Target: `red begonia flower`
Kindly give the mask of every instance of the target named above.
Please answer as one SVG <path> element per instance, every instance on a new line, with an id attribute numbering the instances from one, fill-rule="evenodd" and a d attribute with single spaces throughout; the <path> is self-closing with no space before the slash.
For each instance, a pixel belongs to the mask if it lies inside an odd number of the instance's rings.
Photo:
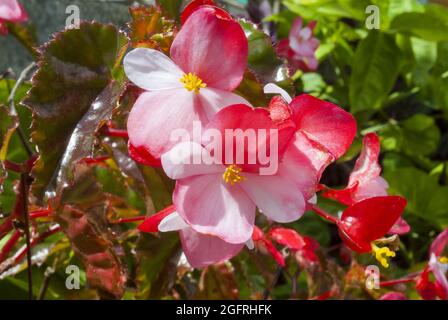
<path id="1" fill-rule="evenodd" d="M 2 0 L 0 3 L 0 35 L 7 35 L 8 31 L 5 23 L 8 22 L 14 22 L 12 23 L 23 22 L 28 20 L 28 16 L 22 5 L 16 0 Z"/>

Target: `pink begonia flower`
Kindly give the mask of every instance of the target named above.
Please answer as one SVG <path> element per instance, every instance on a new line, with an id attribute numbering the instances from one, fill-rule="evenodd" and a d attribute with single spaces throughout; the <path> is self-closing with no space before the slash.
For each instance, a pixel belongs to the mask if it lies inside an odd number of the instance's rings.
<path id="1" fill-rule="evenodd" d="M 408 300 L 405 294 L 404 294 L 400 292 L 388 292 L 380 297 L 379 300 Z"/>
<path id="2" fill-rule="evenodd" d="M 13 22 L 13 23 L 26 21 L 28 18 L 28 16 L 22 5 L 16 0 L 0 0 L 0 34 L 5 35 L 8 33 L 8 28 L 7 30 L 6 22 Z"/>
<path id="3" fill-rule="evenodd" d="M 323 172 L 328 165 L 342 156 L 350 146 L 356 134 L 356 122 L 352 115 L 333 103 L 327 102 L 306 94 L 301 95 L 293 99 L 282 89 L 272 84 L 267 84 L 264 89 L 266 93 L 280 94 L 282 98 L 274 97 L 269 106 L 270 115 L 274 122 L 278 125 L 292 121 L 297 129 L 291 144 L 287 149 L 283 157 L 281 169 L 285 176 L 295 176 L 297 180 L 301 181 L 301 189 L 306 200 L 311 201 L 316 191 L 316 185 L 319 181 Z M 307 167 L 302 165 L 308 161 Z M 303 170 L 310 167 L 311 169 Z"/>
<path id="4" fill-rule="evenodd" d="M 358 202 L 368 198 L 384 196 L 388 195 L 387 190 L 389 186 L 386 180 L 380 176 L 381 168 L 378 161 L 380 153 L 380 141 L 378 137 L 375 133 L 368 133 L 363 139 L 363 146 L 360 155 L 357 160 L 354 168 L 350 175 L 348 184 L 346 188 L 341 190 L 336 190 L 325 187 L 323 196 L 329 198 L 336 200 L 343 204 L 350 206 Z M 388 233 L 391 234 L 404 234 L 410 232 L 410 227 L 403 218 L 400 217 Z"/>
<path id="5" fill-rule="evenodd" d="M 430 270 L 433 274 L 435 278 L 435 282 L 436 290 L 438 295 L 441 299 L 448 300 L 448 281 L 447 277 L 448 267 L 448 228 L 441 233 L 437 237 L 433 242 L 430 248 L 430 260 L 428 265 Z"/>
<path id="6" fill-rule="evenodd" d="M 262 153 L 273 155 L 275 151 L 280 160 L 295 131 L 286 128 L 279 130 L 269 116 L 269 112 L 262 108 L 253 109 L 249 106 L 240 104 L 226 107 L 217 113 L 205 128 L 202 144 L 191 141 L 179 143 L 161 157 L 162 165 L 168 177 L 177 180 L 173 198 L 173 202 L 179 215 L 197 232 L 217 236 L 229 243 L 244 243 L 250 239 L 253 231 L 256 205 L 269 219 L 279 222 L 291 222 L 301 217 L 306 209 L 305 200 L 300 188 L 303 178 L 299 175 L 287 176 L 282 168 L 284 164 L 281 160 L 275 173 L 263 175 L 262 168 L 266 169 L 257 158 L 262 147 L 266 150 Z M 235 161 L 238 153 L 230 150 L 225 146 L 231 143 L 238 148 L 238 138 L 226 139 L 225 131 L 238 129 L 244 131 L 251 129 L 257 132 L 264 129 L 266 134 L 264 138 L 258 137 L 255 146 L 248 147 L 245 143 L 243 163 Z M 222 150 L 213 150 L 215 157 L 206 149 L 208 138 L 205 133 L 209 130 L 218 131 Z M 309 160 L 303 157 L 295 157 L 294 161 L 305 171 L 309 170 Z M 278 136 L 278 150 L 270 150 L 270 141 L 274 136 Z M 198 157 L 204 160 L 199 164 L 190 164 Z M 250 158 L 258 160 L 254 165 L 247 162 Z M 218 163 L 210 160 L 219 159 Z M 232 158 L 228 152 L 232 152 Z"/>
<path id="7" fill-rule="evenodd" d="M 318 66 L 318 62 L 315 53 L 320 44 L 319 40 L 313 37 L 313 31 L 316 25 L 316 21 L 312 21 L 306 27 L 302 28 L 303 22 L 301 17 L 299 17 L 293 22 L 288 39 L 280 40 L 277 46 L 277 54 L 281 57 L 286 58 L 289 64 L 290 69 L 294 72 L 298 70 L 306 71 L 315 71 Z"/>
<path id="8" fill-rule="evenodd" d="M 191 131 L 195 120 L 201 121 L 204 126 L 219 109 L 232 104 L 248 103 L 245 99 L 231 92 L 240 84 L 247 64 L 248 48 L 247 40 L 241 26 L 223 10 L 210 6 L 199 6 L 189 17 L 174 40 L 170 50 L 171 59 L 158 51 L 145 48 L 137 48 L 127 54 L 124 60 L 124 68 L 127 76 L 135 84 L 146 91 L 140 95 L 130 113 L 127 124 L 130 148 L 134 157 L 141 161 L 150 156 L 156 160 L 176 143 L 170 140 L 170 134 L 177 129 L 184 129 Z M 151 158 L 148 162 L 153 162 Z"/>
<path id="9" fill-rule="evenodd" d="M 143 232 L 159 232 L 179 231 L 182 247 L 188 262 L 194 268 L 202 268 L 212 264 L 227 260 L 238 254 L 244 246 L 244 244 L 234 244 L 228 243 L 214 236 L 199 233 L 189 227 L 176 211 L 174 206 L 172 205 L 148 218 L 139 226 L 139 230 Z"/>

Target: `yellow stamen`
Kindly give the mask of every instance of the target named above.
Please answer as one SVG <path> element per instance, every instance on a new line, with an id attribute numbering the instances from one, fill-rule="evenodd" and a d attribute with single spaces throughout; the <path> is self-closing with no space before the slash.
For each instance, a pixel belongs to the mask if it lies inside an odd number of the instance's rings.
<path id="1" fill-rule="evenodd" d="M 396 256 L 395 252 L 391 251 L 388 247 L 384 247 L 380 248 L 373 243 L 371 244 L 372 248 L 372 252 L 375 256 L 375 257 L 379 263 L 380 262 L 383 267 L 388 268 L 389 266 L 388 260 L 387 258 Z"/>
<path id="2" fill-rule="evenodd" d="M 184 85 L 185 88 L 189 91 L 193 91 L 198 94 L 201 88 L 206 88 L 207 84 L 202 82 L 202 81 L 199 77 L 192 73 L 188 73 L 183 76 L 180 80 Z"/>
<path id="3" fill-rule="evenodd" d="M 234 184 L 239 182 L 245 179 L 246 178 L 240 175 L 240 174 L 242 171 L 243 170 L 239 167 L 235 165 L 231 165 L 227 167 L 223 175 L 223 179 L 226 183 L 230 183 L 233 187 Z"/>
<path id="4" fill-rule="evenodd" d="M 448 257 L 441 256 L 443 257 L 439 257 L 439 262 L 444 264 L 448 264 Z"/>

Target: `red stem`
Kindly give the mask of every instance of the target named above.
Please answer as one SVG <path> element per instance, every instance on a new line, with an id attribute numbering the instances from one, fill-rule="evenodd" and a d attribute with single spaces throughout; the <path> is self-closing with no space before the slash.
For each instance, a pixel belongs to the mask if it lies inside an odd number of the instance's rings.
<path id="1" fill-rule="evenodd" d="M 48 217 L 52 215 L 52 211 L 49 209 L 43 209 L 41 210 L 31 211 L 29 215 L 31 219 L 36 219 L 42 217 Z"/>
<path id="2" fill-rule="evenodd" d="M 54 225 L 51 227 L 46 231 L 41 234 L 37 237 L 31 239 L 30 243 L 30 247 L 33 247 L 41 242 L 50 236 L 61 231 L 62 230 L 61 226 L 57 225 Z M 27 252 L 27 246 L 25 245 L 15 254 L 14 261 L 15 264 L 19 263 L 25 256 Z"/>
<path id="3" fill-rule="evenodd" d="M 336 224 L 338 223 L 338 219 L 330 214 L 327 213 L 321 209 L 314 205 L 312 205 L 311 208 L 314 212 L 323 218 L 331 222 Z"/>
<path id="4" fill-rule="evenodd" d="M 128 139 L 128 132 L 125 130 L 112 128 L 110 127 L 103 127 L 103 128 L 101 131 L 102 134 L 106 136 L 115 137 L 120 137 Z"/>
<path id="5" fill-rule="evenodd" d="M 386 281 L 380 282 L 380 286 L 382 287 L 386 287 L 393 286 L 397 284 L 406 283 L 414 282 L 417 279 L 413 278 L 404 278 L 402 279 L 398 279 Z"/>
<path id="6" fill-rule="evenodd" d="M 110 224 L 114 224 L 129 223 L 142 221 L 146 219 L 148 217 L 144 216 L 136 216 L 138 217 L 125 218 L 121 218 L 110 222 Z"/>
<path id="7" fill-rule="evenodd" d="M 0 264 L 7 258 L 10 252 L 13 248 L 20 238 L 22 234 L 21 233 L 19 230 L 16 230 L 8 240 L 3 247 L 0 252 Z"/>

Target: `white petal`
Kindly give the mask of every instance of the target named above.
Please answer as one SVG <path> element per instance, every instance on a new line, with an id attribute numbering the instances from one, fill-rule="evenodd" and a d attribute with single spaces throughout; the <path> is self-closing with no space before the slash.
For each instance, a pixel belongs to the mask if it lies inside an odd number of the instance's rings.
<path id="1" fill-rule="evenodd" d="M 178 88 L 183 88 L 183 84 L 180 81 L 184 73 L 181 70 L 172 60 L 162 53 L 156 50 L 145 48 L 137 48 L 128 53 L 125 57 L 123 63 L 125 72 L 127 76 L 133 83 L 142 88 L 149 91 Z"/>
<path id="2" fill-rule="evenodd" d="M 264 93 L 267 94 L 278 94 L 282 96 L 283 98 L 288 104 L 291 103 L 292 99 L 290 95 L 283 89 L 277 85 L 273 83 L 269 83 L 264 86 Z"/>
<path id="3" fill-rule="evenodd" d="M 173 212 L 173 213 L 165 217 L 160 223 L 158 227 L 159 231 L 162 232 L 176 231 L 184 229 L 184 228 L 188 227 L 188 225 L 180 216 L 177 212 Z"/>

